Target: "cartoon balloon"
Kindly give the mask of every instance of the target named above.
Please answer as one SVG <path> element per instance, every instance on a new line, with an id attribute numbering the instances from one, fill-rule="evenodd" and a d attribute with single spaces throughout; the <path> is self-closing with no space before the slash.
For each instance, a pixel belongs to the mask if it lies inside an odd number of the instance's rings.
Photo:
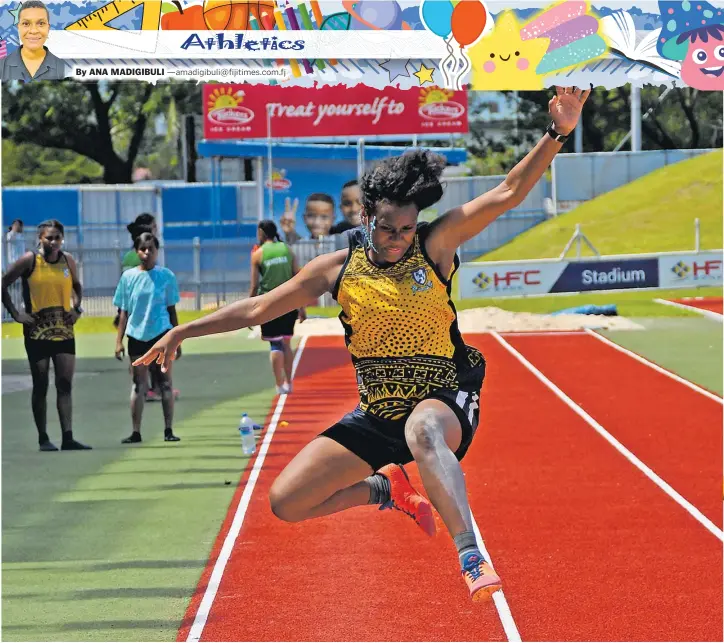
<path id="1" fill-rule="evenodd" d="M 450 0 L 424 0 L 421 6 L 421 16 L 423 23 L 428 30 L 443 38 L 447 38 L 450 34 L 452 30 L 452 19 L 454 7 Z"/>
<path id="2" fill-rule="evenodd" d="M 478 0 L 465 0 L 458 3 L 454 8 L 451 21 L 452 32 L 455 39 L 461 47 L 469 46 L 475 42 L 483 33 L 487 20 L 487 13 L 483 4 Z"/>

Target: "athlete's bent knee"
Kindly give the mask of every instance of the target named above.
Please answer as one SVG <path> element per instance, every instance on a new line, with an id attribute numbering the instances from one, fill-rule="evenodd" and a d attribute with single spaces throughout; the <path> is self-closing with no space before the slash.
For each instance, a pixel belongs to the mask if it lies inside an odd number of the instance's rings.
<path id="1" fill-rule="evenodd" d="M 293 507 L 289 500 L 289 496 L 281 490 L 273 483 L 269 493 L 269 500 L 272 513 L 282 521 L 292 523 L 300 522 L 304 519 Z"/>
<path id="2" fill-rule="evenodd" d="M 442 428 L 435 412 L 431 410 L 425 410 L 410 418 L 405 428 L 405 436 L 408 446 L 414 457 L 417 457 L 432 452 L 439 446 L 445 443 Z"/>

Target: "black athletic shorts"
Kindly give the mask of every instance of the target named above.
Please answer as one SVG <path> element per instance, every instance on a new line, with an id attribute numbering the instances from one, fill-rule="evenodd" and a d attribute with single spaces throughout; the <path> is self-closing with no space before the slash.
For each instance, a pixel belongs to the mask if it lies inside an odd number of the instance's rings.
<path id="1" fill-rule="evenodd" d="M 62 354 L 76 355 L 75 339 L 59 340 L 55 341 L 51 340 L 36 340 L 25 337 L 24 343 L 29 362 L 33 363 Z"/>
<path id="2" fill-rule="evenodd" d="M 134 360 L 146 354 L 154 345 L 158 341 L 170 331 L 166 330 L 155 338 L 145 341 L 138 340 L 128 335 L 128 354 L 131 359 Z"/>
<path id="3" fill-rule="evenodd" d="M 334 440 L 368 463 L 375 472 L 389 463 L 404 464 L 412 461 L 413 457 L 405 439 L 405 425 L 409 415 L 399 420 L 384 420 L 363 411 L 358 407 L 320 435 Z M 471 443 L 479 422 L 479 404 L 482 381 L 470 391 L 461 390 L 457 391 L 439 390 L 430 394 L 426 399 L 439 399 L 454 411 L 460 422 L 462 430 L 461 442 L 455 454 L 458 460 L 462 460 Z"/>
<path id="4" fill-rule="evenodd" d="M 293 336 L 294 332 L 295 323 L 298 317 L 298 311 L 295 310 L 261 325 L 261 338 L 266 341 L 278 340 L 284 337 L 289 337 Z"/>

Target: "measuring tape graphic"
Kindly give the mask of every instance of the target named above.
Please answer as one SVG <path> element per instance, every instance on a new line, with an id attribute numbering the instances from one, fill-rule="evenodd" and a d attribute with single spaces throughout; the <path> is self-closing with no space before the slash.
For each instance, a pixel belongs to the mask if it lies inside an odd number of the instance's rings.
<path id="1" fill-rule="evenodd" d="M 64 29 L 73 31 L 96 30 L 117 30 L 107 24 L 116 18 L 142 5 L 143 11 L 141 30 L 156 30 L 160 28 L 161 0 L 116 0 L 103 6 L 84 17 L 69 25 Z"/>

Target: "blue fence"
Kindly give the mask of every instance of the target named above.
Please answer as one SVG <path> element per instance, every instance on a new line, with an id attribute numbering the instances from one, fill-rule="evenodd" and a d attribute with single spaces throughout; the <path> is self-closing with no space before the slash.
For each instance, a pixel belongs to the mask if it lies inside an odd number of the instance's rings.
<path id="1" fill-rule="evenodd" d="M 259 198 L 263 191 L 254 183 L 237 183 L 230 185 L 167 183 L 124 186 L 87 186 L 11 187 L 2 189 L 2 222 L 5 229 L 15 217 L 23 219 L 26 225 L 26 245 L 34 244 L 34 228 L 41 220 L 52 218 L 60 219 L 66 226 L 66 248 L 77 255 L 86 291 L 103 302 L 101 308 L 110 310 L 110 300 L 120 273 L 120 259 L 131 243 L 126 227 L 141 211 L 156 215 L 161 232 L 162 250 L 161 260 L 174 271 L 193 293 L 220 299 L 243 294 L 249 287 L 249 253 L 255 241 Z M 501 217 L 459 250 L 463 261 L 470 261 L 502 245 L 546 218 L 546 200 L 555 195 L 559 204 L 577 204 L 624 184 L 657 168 L 711 150 L 675 150 L 639 153 L 568 154 L 557 157 L 555 192 L 547 179 L 542 179 L 519 207 Z M 428 220 L 493 188 L 503 180 L 503 176 L 447 178 L 444 199 L 420 216 Z M 321 248 L 310 246 L 311 256 Z M 195 305 L 204 299 L 196 296 Z"/>
<path id="2" fill-rule="evenodd" d="M 161 184 L 155 185 L 101 186 L 7 187 L 2 189 L 2 222 L 5 229 L 14 218 L 21 218 L 30 230 L 44 219 L 59 219 L 66 228 L 66 241 L 81 244 L 86 247 L 112 247 L 115 243 L 125 247 L 130 241 L 126 227 L 139 213 L 148 212 L 156 216 L 164 239 L 175 240 L 230 238 L 255 234 L 255 223 L 259 217 L 256 207 L 256 186 L 252 183 L 240 183 L 221 187 L 222 220 L 213 220 L 210 214 L 214 192 L 210 184 Z"/>

